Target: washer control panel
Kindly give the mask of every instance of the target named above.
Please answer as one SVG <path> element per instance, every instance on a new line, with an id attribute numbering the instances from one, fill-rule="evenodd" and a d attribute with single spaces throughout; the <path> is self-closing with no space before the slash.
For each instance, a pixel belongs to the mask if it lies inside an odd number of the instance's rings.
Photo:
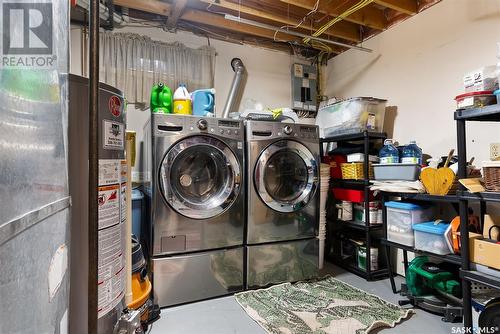
<path id="1" fill-rule="evenodd" d="M 176 115 L 154 114 L 154 123 L 157 128 L 155 131 L 162 135 L 181 135 L 201 134 L 205 133 L 230 139 L 243 140 L 244 136 L 244 125 L 242 120 L 222 119 L 211 117 L 182 116 Z"/>

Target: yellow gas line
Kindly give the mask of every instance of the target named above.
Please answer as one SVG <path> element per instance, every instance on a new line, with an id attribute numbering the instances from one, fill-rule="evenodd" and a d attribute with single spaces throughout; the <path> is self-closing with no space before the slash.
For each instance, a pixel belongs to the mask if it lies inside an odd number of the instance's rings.
<path id="1" fill-rule="evenodd" d="M 375 0 L 361 0 L 360 2 L 348 9 L 344 12 L 328 22 L 324 25 L 322 26 L 313 33 L 312 36 L 317 37 L 324 33 L 324 32 L 338 22 L 339 22 L 346 18 L 346 17 L 359 10 L 373 2 Z M 304 38 L 304 43 L 309 43 L 311 39 L 309 38 Z"/>

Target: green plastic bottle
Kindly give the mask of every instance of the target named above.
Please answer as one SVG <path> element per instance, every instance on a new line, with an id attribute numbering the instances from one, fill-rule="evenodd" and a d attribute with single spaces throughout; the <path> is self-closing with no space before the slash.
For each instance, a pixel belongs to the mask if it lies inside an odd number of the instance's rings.
<path id="1" fill-rule="evenodd" d="M 150 106 L 152 113 L 159 113 L 168 114 L 172 113 L 172 107 L 173 103 L 172 96 L 172 92 L 170 88 L 162 83 L 153 86 L 151 93 Z"/>

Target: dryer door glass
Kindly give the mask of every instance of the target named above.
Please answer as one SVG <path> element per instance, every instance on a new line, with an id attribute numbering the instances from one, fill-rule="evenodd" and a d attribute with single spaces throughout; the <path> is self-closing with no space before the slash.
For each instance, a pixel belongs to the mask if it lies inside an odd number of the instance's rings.
<path id="1" fill-rule="evenodd" d="M 307 187 L 308 177 L 307 167 L 303 159 L 297 154 L 290 150 L 280 150 L 270 157 L 267 163 L 264 175 L 264 185 L 269 195 L 278 201 L 287 202 L 293 201 L 297 199 Z"/>
<path id="2" fill-rule="evenodd" d="M 257 161 L 254 173 L 254 178 L 256 190 L 262 201 L 266 203 L 270 208 L 280 212 L 291 212 L 299 210 L 308 204 L 315 192 L 318 184 L 318 164 L 316 159 L 312 153 L 301 143 L 291 140 L 282 140 L 268 146 L 261 154 Z"/>
<path id="3" fill-rule="evenodd" d="M 165 199 L 169 205 L 179 213 L 189 218 L 202 219 L 213 217 L 225 211 L 233 203 L 240 191 L 241 168 L 236 157 L 230 148 L 220 140 L 206 136 L 193 136 L 180 141 L 167 152 L 160 169 L 160 185 Z"/>

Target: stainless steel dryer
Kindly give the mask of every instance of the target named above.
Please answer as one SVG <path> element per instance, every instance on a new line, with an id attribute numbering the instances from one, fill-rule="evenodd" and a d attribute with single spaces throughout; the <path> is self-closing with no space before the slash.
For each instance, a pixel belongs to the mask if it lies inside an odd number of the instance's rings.
<path id="1" fill-rule="evenodd" d="M 153 286 L 160 306 L 167 306 L 209 298 L 243 290 L 243 243 L 245 214 L 244 169 L 244 127 L 242 122 L 233 120 L 174 115 L 152 114 L 153 159 L 152 164 L 153 179 L 152 190 Z"/>
<path id="2" fill-rule="evenodd" d="M 248 172 L 248 209 L 246 246 L 247 250 L 247 283 L 249 288 L 259 287 L 286 281 L 295 281 L 318 276 L 318 245 L 316 236 L 319 214 L 319 140 L 318 126 L 258 121 L 247 121 L 246 126 Z"/>

